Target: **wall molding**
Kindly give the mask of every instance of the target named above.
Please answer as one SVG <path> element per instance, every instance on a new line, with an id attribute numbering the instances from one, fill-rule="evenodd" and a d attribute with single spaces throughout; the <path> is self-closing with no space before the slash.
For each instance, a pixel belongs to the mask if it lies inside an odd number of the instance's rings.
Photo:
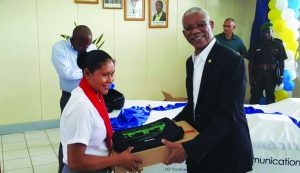
<path id="1" fill-rule="evenodd" d="M 38 121 L 34 122 L 24 123 L 8 125 L 1 125 L 0 128 L 0 135 L 10 134 L 14 133 L 18 133 L 28 131 L 37 130 L 41 130 L 55 128 L 59 128 L 59 119 L 56 119 L 54 120 Z"/>

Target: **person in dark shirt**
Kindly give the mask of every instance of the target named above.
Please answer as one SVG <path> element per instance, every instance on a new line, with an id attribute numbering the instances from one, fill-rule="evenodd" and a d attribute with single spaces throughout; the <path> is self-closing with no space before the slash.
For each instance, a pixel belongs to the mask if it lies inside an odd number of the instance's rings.
<path id="1" fill-rule="evenodd" d="M 272 27 L 272 23 L 266 21 L 261 27 L 261 32 L 262 37 L 256 41 L 251 45 L 249 50 L 245 56 L 249 61 L 248 67 L 249 73 L 249 80 L 251 89 L 250 93 L 251 95 L 250 100 L 250 104 L 259 104 L 259 99 L 263 96 L 263 92 L 265 89 L 266 99 L 266 104 L 274 103 L 275 101 L 274 91 L 277 83 L 278 86 L 282 83 L 284 66 L 284 61 L 287 57 L 284 47 L 281 40 L 276 38 L 273 38 L 272 34 L 273 32 Z"/>
<path id="2" fill-rule="evenodd" d="M 229 48 L 233 50 L 242 56 L 247 52 L 247 50 L 241 38 L 233 33 L 234 29 L 236 28 L 235 21 L 233 18 L 228 18 L 224 20 L 223 29 L 224 30 L 223 33 L 221 33 L 215 36 L 215 37 L 220 43 Z"/>

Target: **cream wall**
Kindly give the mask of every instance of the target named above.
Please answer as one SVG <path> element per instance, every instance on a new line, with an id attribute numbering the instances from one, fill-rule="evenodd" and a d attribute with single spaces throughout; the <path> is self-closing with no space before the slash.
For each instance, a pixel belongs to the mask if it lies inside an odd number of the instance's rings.
<path id="1" fill-rule="evenodd" d="M 116 59 L 116 88 L 125 95 L 126 99 L 138 99 L 163 100 L 161 90 L 167 91 L 176 96 L 185 96 L 185 61 L 194 49 L 186 41 L 182 34 L 181 17 L 185 10 L 193 6 L 200 6 L 206 8 L 215 22 L 215 34 L 221 32 L 224 18 L 231 17 L 236 18 L 237 26 L 236 33 L 242 37 L 248 47 L 250 33 L 255 9 L 255 0 L 246 1 L 236 0 L 169 0 L 169 28 L 157 29 L 148 28 L 148 0 L 146 0 L 145 21 L 124 21 L 123 9 L 103 9 L 101 0 L 98 5 L 90 4 L 75 4 L 73 0 L 53 0 L 49 1 L 43 0 L 20 0 L 16 1 L 6 0 L 0 0 L 0 36 L 1 40 L 0 45 L 0 76 L 2 80 L 0 87 L 0 126 L 4 125 L 59 119 L 60 114 L 59 103 L 61 92 L 59 88 L 58 78 L 51 62 L 51 48 L 53 44 L 61 39 L 59 34 L 71 34 L 74 27 L 74 20 L 79 24 L 84 24 L 90 27 L 95 37 L 103 33 L 105 42 L 102 48 Z"/>

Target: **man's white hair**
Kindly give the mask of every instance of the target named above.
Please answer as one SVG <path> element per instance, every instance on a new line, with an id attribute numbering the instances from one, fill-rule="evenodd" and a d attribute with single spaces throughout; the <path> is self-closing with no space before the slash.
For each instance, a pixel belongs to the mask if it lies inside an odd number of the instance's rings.
<path id="1" fill-rule="evenodd" d="M 206 20 L 210 20 L 210 17 L 207 11 L 206 10 L 199 7 L 193 7 L 189 9 L 184 13 L 183 18 L 187 16 L 195 13 L 199 13 L 204 14 Z"/>

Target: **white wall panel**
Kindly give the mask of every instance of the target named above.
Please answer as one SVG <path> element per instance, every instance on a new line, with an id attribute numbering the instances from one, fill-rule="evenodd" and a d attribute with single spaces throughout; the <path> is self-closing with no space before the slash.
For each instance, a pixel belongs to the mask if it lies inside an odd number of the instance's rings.
<path id="1" fill-rule="evenodd" d="M 61 93 L 56 72 L 51 62 L 51 50 L 54 43 L 62 39 L 59 35 L 64 34 L 71 35 L 75 22 L 89 26 L 95 38 L 103 33 L 105 42 L 102 49 L 108 52 L 116 61 L 116 73 L 115 78 L 116 88 L 123 93 L 127 99 L 136 99 L 163 100 L 161 92 L 163 90 L 171 93 L 175 96 L 185 96 L 185 61 L 193 53 L 193 48 L 185 39 L 182 33 L 182 15 L 190 7 L 197 6 L 206 8 L 209 12 L 216 25 L 214 33 L 222 32 L 223 21 L 227 16 L 236 18 L 238 26 L 235 32 L 242 37 L 246 45 L 248 45 L 254 13 L 255 1 L 225 0 L 169 0 L 169 19 L 168 28 L 148 28 L 148 0 L 145 0 L 145 21 L 124 21 L 124 9 L 102 9 L 102 0 L 99 0 L 99 4 L 77 4 L 72 0 L 68 0 L 63 3 L 59 0 L 20 0 L 16 1 L 6 0 L 0 0 L 0 36 L 2 40 L 0 44 L 0 77 L 2 81 L 0 87 L 0 125 L 38 121 L 55 119 L 59 119 L 60 115 L 59 101 Z"/>

